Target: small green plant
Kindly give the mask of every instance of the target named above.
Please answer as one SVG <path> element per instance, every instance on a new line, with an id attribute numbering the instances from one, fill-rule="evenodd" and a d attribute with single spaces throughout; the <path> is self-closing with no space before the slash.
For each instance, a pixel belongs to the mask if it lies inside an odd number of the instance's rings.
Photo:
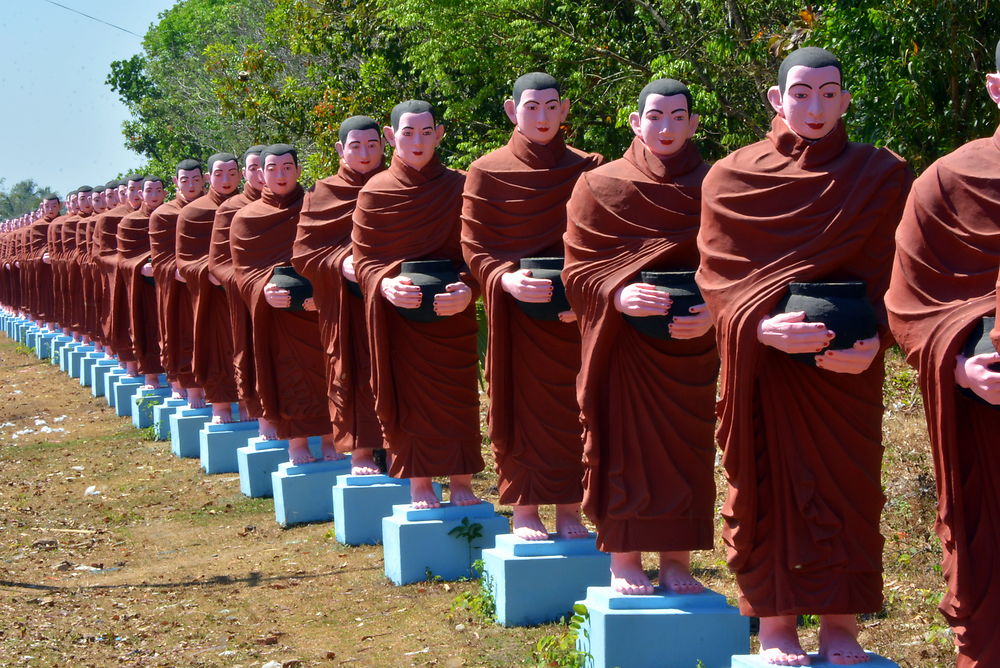
<path id="1" fill-rule="evenodd" d="M 463 539 L 467 541 L 468 556 L 468 560 L 470 564 L 470 576 L 474 578 L 475 574 L 473 570 L 473 561 L 472 557 L 474 548 L 473 541 L 483 536 L 483 524 L 476 522 L 471 522 L 469 518 L 465 516 L 460 524 L 449 531 L 447 534 L 458 539 Z"/>
<path id="2" fill-rule="evenodd" d="M 16 342 L 14 348 L 17 353 L 28 355 L 34 354 L 34 350 L 30 347 L 24 344 Z"/>
<path id="3" fill-rule="evenodd" d="M 478 590 L 461 593 L 454 598 L 451 605 L 451 610 L 464 609 L 484 624 L 494 622 L 496 618 L 495 593 L 493 580 L 485 570 L 485 563 L 480 559 L 473 562 L 472 570 L 478 574 Z"/>
<path id="4" fill-rule="evenodd" d="M 589 640 L 589 634 L 584 626 L 585 622 L 589 619 L 589 612 L 584 605 L 578 603 L 573 606 L 573 614 L 570 618 L 566 631 L 560 634 L 544 636 L 538 639 L 532 652 L 532 658 L 536 666 L 541 666 L 557 668 L 583 668 L 594 659 L 589 652 L 580 649 L 577 644 L 578 639 L 582 636 L 585 640 Z"/>
<path id="5" fill-rule="evenodd" d="M 812 614 L 806 614 L 800 616 L 800 626 L 803 628 L 818 628 L 820 624 L 820 619 L 818 615 Z"/>

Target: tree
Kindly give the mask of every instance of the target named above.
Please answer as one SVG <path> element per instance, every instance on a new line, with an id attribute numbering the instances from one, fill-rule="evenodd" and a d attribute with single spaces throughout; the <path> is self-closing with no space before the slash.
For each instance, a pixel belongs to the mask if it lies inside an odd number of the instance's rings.
<path id="1" fill-rule="evenodd" d="M 48 188 L 40 187 L 33 179 L 28 179 L 17 182 L 8 190 L 3 189 L 4 180 L 0 178 L 0 220 L 13 218 L 32 211 L 38 207 L 41 202 L 43 196 L 49 192 Z"/>

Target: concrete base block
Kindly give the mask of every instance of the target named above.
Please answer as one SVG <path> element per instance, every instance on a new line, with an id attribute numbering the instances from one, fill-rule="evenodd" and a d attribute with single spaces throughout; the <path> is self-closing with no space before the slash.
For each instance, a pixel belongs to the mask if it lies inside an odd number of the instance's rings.
<path id="1" fill-rule="evenodd" d="M 459 506 L 447 502 L 435 509 L 413 509 L 410 504 L 394 506 L 392 515 L 383 519 L 383 546 L 385 574 L 394 584 L 401 585 L 426 580 L 430 576 L 450 580 L 472 576 L 471 563 L 481 557 L 483 549 L 493 547 L 496 535 L 510 532 L 509 519 L 496 513 L 492 505 L 484 502 L 475 505 Z M 462 526 L 463 519 L 470 528 L 479 525 L 480 536 L 471 540 L 448 533 Z"/>
<path id="2" fill-rule="evenodd" d="M 105 358 L 97 361 L 94 366 L 92 373 L 91 394 L 95 397 L 101 397 L 105 396 L 105 381 L 108 374 L 115 369 L 120 369 L 119 365 L 116 360 L 109 358 Z"/>
<path id="3" fill-rule="evenodd" d="M 105 353 L 93 351 L 84 356 L 80 363 L 80 372 L 79 381 L 81 386 L 90 387 L 93 381 L 93 368 L 97 361 L 105 357 Z"/>
<path id="4" fill-rule="evenodd" d="M 575 602 L 586 596 L 588 587 L 604 585 L 610 581 L 610 555 L 597 549 L 595 534 L 585 539 L 565 539 L 550 533 L 550 540 L 528 541 L 508 533 L 497 536 L 495 548 L 483 550 L 484 574 L 488 579 L 495 599 L 497 622 L 505 626 L 532 626 L 559 620 L 562 616 L 569 617 Z"/>
<path id="5" fill-rule="evenodd" d="M 65 345 L 62 349 L 59 364 L 60 370 L 68 374 L 70 371 L 70 360 L 73 352 L 85 346 L 81 341 L 73 340 Z"/>
<path id="6" fill-rule="evenodd" d="M 110 407 L 114 408 L 116 399 L 114 388 L 117 383 L 121 380 L 129 377 L 125 369 L 120 367 L 109 370 L 104 379 L 104 397 Z"/>
<path id="7" fill-rule="evenodd" d="M 250 439 L 259 436 L 259 422 L 255 421 L 234 422 L 226 424 L 216 424 L 206 423 L 199 432 L 200 458 L 202 467 L 207 474 L 230 473 L 238 472 L 237 450 L 247 444 Z"/>
<path id="8" fill-rule="evenodd" d="M 32 325 L 26 330 L 25 337 L 24 345 L 30 348 L 34 348 L 37 337 L 40 334 L 41 330 L 34 325 Z"/>
<path id="9" fill-rule="evenodd" d="M 283 527 L 302 523 L 331 521 L 333 517 L 332 490 L 338 476 L 351 472 L 351 460 L 349 456 L 337 461 L 318 461 L 305 464 L 295 465 L 287 461 L 278 465 L 278 470 L 271 474 L 276 521 Z"/>
<path id="10" fill-rule="evenodd" d="M 182 398 L 174 398 L 167 396 L 160 404 L 153 407 L 153 418 L 154 436 L 157 441 L 164 441 L 171 439 L 170 430 L 170 423 L 169 418 L 181 407 L 187 406 L 187 400 Z"/>
<path id="11" fill-rule="evenodd" d="M 51 353 L 51 344 L 56 335 L 54 332 L 45 331 L 36 336 L 34 349 L 37 358 L 41 360 L 50 358 Z"/>
<path id="12" fill-rule="evenodd" d="M 121 376 L 115 383 L 113 389 L 115 413 L 120 417 L 127 417 L 131 418 L 132 410 L 132 397 L 137 393 L 139 389 L 145 382 L 142 376 L 135 377 L 127 376 Z"/>
<path id="13" fill-rule="evenodd" d="M 393 478 L 386 475 L 346 475 L 338 476 L 336 484 L 332 490 L 332 497 L 336 538 L 338 542 L 348 545 L 373 545 L 382 543 L 382 519 L 391 515 L 395 505 L 404 505 L 410 503 L 410 480 Z M 440 486 L 435 482 L 435 492 L 439 497 L 441 493 Z"/>
<path id="14" fill-rule="evenodd" d="M 50 357 L 50 362 L 54 365 L 59 365 L 62 355 L 62 351 L 67 345 L 73 341 L 73 337 L 59 333 L 52 341 L 52 353 Z"/>
<path id="15" fill-rule="evenodd" d="M 149 389 L 139 388 L 130 399 L 132 424 L 136 429 L 144 429 L 153 425 L 154 409 L 169 397 L 171 393 L 171 388 L 162 388 Z"/>
<path id="16" fill-rule="evenodd" d="M 94 345 L 80 345 L 70 352 L 68 356 L 69 360 L 67 366 L 67 371 L 71 378 L 79 379 L 81 374 L 81 363 L 84 357 L 94 351 Z"/>
<path id="17" fill-rule="evenodd" d="M 759 655 L 742 655 L 732 657 L 732 661 L 731 668 L 773 668 L 774 664 L 770 664 Z M 867 668 L 899 668 L 899 664 L 871 652 L 865 652 L 869 658 L 867 663 L 856 664 Z M 835 664 L 825 660 L 820 659 L 817 654 L 810 654 L 810 668 L 834 668 Z"/>
<path id="18" fill-rule="evenodd" d="M 181 406 L 169 418 L 170 426 L 171 450 L 175 456 L 185 458 L 200 458 L 200 447 L 199 432 L 206 422 L 210 421 L 212 416 L 211 406 L 196 408 Z"/>
<path id="19" fill-rule="evenodd" d="M 577 602 L 587 607 L 588 615 L 577 638 L 577 649 L 589 653 L 593 668 L 609 668 L 616 666 L 642 668 L 660 668 L 665 665 L 692 667 L 702 665 L 706 668 L 730 668 L 733 656 L 749 653 L 749 619 L 740 615 L 737 609 L 727 603 L 723 595 L 707 590 L 699 594 L 678 595 L 660 590 L 649 596 L 628 596 L 617 593 L 609 586 L 588 588 L 586 599 Z"/>
<path id="20" fill-rule="evenodd" d="M 272 473 L 278 470 L 279 465 L 289 461 L 288 440 L 268 440 L 258 436 L 249 440 L 246 446 L 237 449 L 237 463 L 240 476 L 240 487 L 243 494 L 252 498 L 269 498 L 273 496 Z M 309 438 L 309 445 L 312 455 L 318 459 L 322 457 L 320 436 Z"/>

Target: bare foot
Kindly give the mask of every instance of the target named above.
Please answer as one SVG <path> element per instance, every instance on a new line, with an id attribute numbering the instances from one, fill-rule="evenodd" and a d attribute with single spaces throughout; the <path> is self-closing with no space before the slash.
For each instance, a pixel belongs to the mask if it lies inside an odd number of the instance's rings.
<path id="1" fill-rule="evenodd" d="M 376 475 L 381 472 L 373 457 L 373 450 L 370 448 L 357 448 L 351 453 L 352 461 L 352 475 Z"/>
<path id="2" fill-rule="evenodd" d="M 128 376 L 132 377 L 136 377 L 139 375 L 137 366 L 137 362 L 131 361 L 125 363 L 125 369 Z"/>
<path id="3" fill-rule="evenodd" d="M 556 531 L 561 538 L 568 539 L 588 538 L 591 534 L 582 522 L 580 517 L 579 504 L 558 504 L 556 508 Z"/>
<path id="4" fill-rule="evenodd" d="M 628 595 L 645 595 L 652 594 L 655 589 L 643 570 L 641 564 L 641 552 L 611 552 L 611 587 L 618 593 Z"/>
<path id="5" fill-rule="evenodd" d="M 202 388 L 187 388 L 187 398 L 189 406 L 196 409 L 205 407 L 206 403 L 204 397 L 204 392 Z"/>
<path id="6" fill-rule="evenodd" d="M 440 507 L 441 503 L 434 491 L 432 478 L 428 477 L 410 478 L 410 489 L 412 506 L 416 509 L 421 509 L 436 508 Z"/>
<path id="7" fill-rule="evenodd" d="M 802 648 L 797 635 L 795 616 L 760 617 L 759 639 L 760 643 L 760 654 L 769 664 L 785 666 L 802 666 L 810 664 L 810 658 Z"/>
<path id="8" fill-rule="evenodd" d="M 211 405 L 212 413 L 211 424 L 226 424 L 232 422 L 232 408 L 231 403 L 217 403 Z"/>
<path id="9" fill-rule="evenodd" d="M 837 665 L 851 665 L 868 662 L 869 658 L 857 640 L 858 629 L 855 615 L 822 615 L 821 620 L 821 627 L 819 635 L 820 647 L 818 653 L 831 663 Z"/>
<path id="10" fill-rule="evenodd" d="M 304 438 L 293 438 L 289 440 L 289 452 L 290 462 L 295 465 L 298 465 L 315 462 L 316 460 L 312 455 L 308 445 L 308 439 Z"/>
<path id="11" fill-rule="evenodd" d="M 530 541 L 549 540 L 549 535 L 544 525 L 539 516 L 537 505 L 515 505 L 513 508 L 513 534 L 519 538 Z"/>
<path id="12" fill-rule="evenodd" d="M 270 421 L 262 417 L 258 418 L 260 436 L 266 440 L 278 440 L 276 428 Z"/>
<path id="13" fill-rule="evenodd" d="M 159 378 L 158 374 L 145 374 L 143 389 L 157 389 L 161 387 Z"/>
<path id="14" fill-rule="evenodd" d="M 473 492 L 471 486 L 472 474 L 450 475 L 450 503 L 461 506 L 475 505 L 482 502 Z"/>
<path id="15" fill-rule="evenodd" d="M 323 459 L 325 461 L 337 461 L 345 459 L 348 455 L 337 451 L 332 435 L 327 435 L 322 438 L 321 443 Z"/>
<path id="16" fill-rule="evenodd" d="M 171 382 L 172 393 L 171 394 L 171 398 L 180 399 L 187 399 L 187 390 L 181 386 L 178 382 L 174 381 L 175 382 Z"/>
<path id="17" fill-rule="evenodd" d="M 660 558 L 659 585 L 677 594 L 692 594 L 704 592 L 704 586 L 690 574 L 690 553 L 686 551 L 674 551 L 672 552 L 662 552 Z"/>

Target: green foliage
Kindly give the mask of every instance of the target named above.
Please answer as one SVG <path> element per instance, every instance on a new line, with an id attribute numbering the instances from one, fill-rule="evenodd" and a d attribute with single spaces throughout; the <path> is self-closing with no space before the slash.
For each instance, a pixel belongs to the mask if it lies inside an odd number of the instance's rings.
<path id="1" fill-rule="evenodd" d="M 478 590 L 460 593 L 453 600 L 451 606 L 452 611 L 459 609 L 466 610 L 475 618 L 482 623 L 493 623 L 496 618 L 495 593 L 493 581 L 489 574 L 485 572 L 485 563 L 480 559 L 472 562 L 472 572 L 478 576 Z"/>
<path id="2" fill-rule="evenodd" d="M 543 636 L 537 640 L 532 652 L 532 660 L 536 666 L 576 668 L 583 668 L 593 658 L 591 654 L 578 648 L 577 641 L 582 635 L 586 646 L 589 635 L 583 624 L 589 619 L 589 612 L 585 606 L 579 603 L 573 605 L 573 614 L 570 618 L 566 631 L 559 634 Z"/>
<path id="3" fill-rule="evenodd" d="M 476 522 L 471 522 L 468 517 L 464 517 L 459 525 L 451 529 L 448 533 L 448 535 L 460 540 L 464 539 L 467 543 L 468 555 L 468 559 L 470 563 L 470 575 L 475 578 L 475 564 L 472 559 L 473 550 L 475 546 L 473 544 L 476 539 L 483 537 L 483 524 Z"/>
<path id="4" fill-rule="evenodd" d="M 33 179 L 27 179 L 17 182 L 7 190 L 3 188 L 4 180 L 0 178 L 0 220 L 14 218 L 37 209 L 41 202 L 43 196 L 48 193 L 49 189 L 38 185 Z"/>

